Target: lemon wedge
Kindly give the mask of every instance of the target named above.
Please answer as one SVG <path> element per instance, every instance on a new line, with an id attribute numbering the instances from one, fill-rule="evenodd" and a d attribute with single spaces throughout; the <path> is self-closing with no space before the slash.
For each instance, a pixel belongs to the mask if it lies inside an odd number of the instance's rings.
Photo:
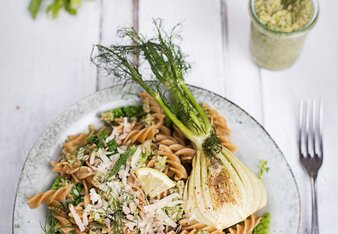
<path id="1" fill-rule="evenodd" d="M 145 194 L 151 196 L 149 197 L 154 197 L 171 188 L 175 186 L 175 182 L 170 179 L 167 175 L 155 169 L 154 169 L 146 167 L 144 168 L 139 168 L 135 170 L 135 173 L 141 184 L 141 187 Z"/>

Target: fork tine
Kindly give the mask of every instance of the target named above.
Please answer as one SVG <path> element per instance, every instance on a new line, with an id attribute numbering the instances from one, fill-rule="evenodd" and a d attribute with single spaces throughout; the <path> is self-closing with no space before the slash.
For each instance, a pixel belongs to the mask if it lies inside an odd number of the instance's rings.
<path id="1" fill-rule="evenodd" d="M 317 123 L 318 129 L 317 131 L 318 135 L 319 151 L 318 153 L 319 157 L 323 157 L 323 105 L 322 100 L 319 101 L 318 114 L 318 118 Z"/>
<path id="2" fill-rule="evenodd" d="M 304 157 L 303 150 L 304 141 L 303 143 L 304 133 L 304 104 L 304 100 L 302 100 L 300 101 L 299 118 L 299 143 L 298 145 L 299 149 L 299 153 L 300 157 Z"/>
<path id="3" fill-rule="evenodd" d="M 305 154 L 307 157 L 310 156 L 311 156 L 311 148 L 310 150 L 311 143 L 310 145 L 311 135 L 312 128 L 311 119 L 311 109 L 310 102 L 309 98 L 306 102 L 305 115 L 305 151 L 306 149 Z"/>
<path id="4" fill-rule="evenodd" d="M 318 126 L 317 125 L 318 118 L 317 111 L 317 107 L 316 100 L 314 99 L 312 99 L 311 104 L 312 102 L 311 108 L 312 106 L 311 115 L 312 119 L 311 120 L 311 127 L 312 127 L 311 131 L 310 135 L 311 134 L 312 151 L 311 152 L 313 157 L 315 157 L 317 155 L 316 152 L 316 147 L 317 149 L 316 144 L 318 142 L 317 131 Z"/>

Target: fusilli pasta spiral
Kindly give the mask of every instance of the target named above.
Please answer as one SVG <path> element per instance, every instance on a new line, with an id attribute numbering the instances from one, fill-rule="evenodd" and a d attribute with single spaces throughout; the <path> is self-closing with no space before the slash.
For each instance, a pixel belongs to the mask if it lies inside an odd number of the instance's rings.
<path id="1" fill-rule="evenodd" d="M 122 144 L 127 145 L 137 143 L 143 143 L 147 140 L 149 140 L 153 139 L 156 133 L 156 128 L 152 126 L 153 127 L 142 128 L 144 129 L 138 130 L 133 130 L 126 135 L 125 138 L 122 139 Z"/>
<path id="2" fill-rule="evenodd" d="M 167 162 L 169 166 L 169 170 L 171 170 L 174 174 L 175 181 L 176 180 L 187 179 L 187 172 L 184 166 L 182 165 L 180 160 L 179 157 L 174 154 L 168 146 L 163 145 L 159 145 L 159 152 L 158 150 L 159 155 L 168 157 L 167 158 Z"/>
<path id="3" fill-rule="evenodd" d="M 171 131 L 166 127 L 162 126 L 159 133 L 155 136 L 157 143 L 163 145 L 168 146 L 171 151 L 183 161 L 181 162 L 191 162 L 191 161 L 195 154 L 195 150 L 193 148 L 185 146 L 184 144 L 185 144 L 184 140 L 181 141 L 181 143 L 174 137 L 171 135 Z"/>
<path id="4" fill-rule="evenodd" d="M 74 164 L 70 164 L 66 161 L 62 160 L 60 162 L 56 162 L 52 161 L 51 164 L 53 168 L 53 171 L 61 174 L 62 175 L 66 175 L 64 174 L 71 175 L 74 183 L 78 183 L 81 180 L 87 180 L 90 184 L 94 175 L 93 171 L 90 167 L 84 166 L 82 166 L 80 162 L 75 162 Z"/>
<path id="5" fill-rule="evenodd" d="M 181 226 L 181 230 L 180 234 L 193 234 L 199 231 L 200 230 L 206 231 L 211 234 L 222 234 L 222 230 L 218 230 L 214 227 L 200 223 L 194 220 L 185 219 L 181 219 L 179 222 L 179 223 Z"/>
<path id="6" fill-rule="evenodd" d="M 63 153 L 66 154 L 72 154 L 74 152 L 75 148 L 84 145 L 86 142 L 86 140 L 88 136 L 88 134 L 80 133 L 82 134 L 77 135 L 73 135 L 69 136 L 67 141 L 64 144 Z"/>
<path id="7" fill-rule="evenodd" d="M 54 205 L 60 202 L 66 200 L 69 196 L 70 198 L 70 193 L 72 186 L 73 185 L 67 185 L 56 190 L 52 190 L 52 189 L 45 192 L 40 192 L 33 196 L 28 199 L 28 204 L 30 208 L 35 208 L 39 207 L 42 203 L 49 205 L 54 204 Z"/>
<path id="8" fill-rule="evenodd" d="M 260 220 L 260 217 L 258 217 L 254 214 L 250 216 L 242 222 L 228 229 L 227 233 L 230 234 L 251 234 L 254 228 L 256 227 Z"/>

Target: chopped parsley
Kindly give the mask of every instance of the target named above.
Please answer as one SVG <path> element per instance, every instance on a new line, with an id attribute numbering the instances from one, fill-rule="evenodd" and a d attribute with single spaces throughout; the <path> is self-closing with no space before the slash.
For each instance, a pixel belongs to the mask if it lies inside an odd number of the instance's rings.
<path id="1" fill-rule="evenodd" d="M 133 106 L 129 106 L 121 107 L 108 111 L 102 113 L 101 115 L 101 119 L 107 123 L 111 123 L 115 121 L 115 119 L 123 117 L 131 118 L 134 117 L 138 118 L 144 115 L 143 107 L 139 105 L 135 105 Z"/>
<path id="2" fill-rule="evenodd" d="M 269 233 L 270 219 L 270 212 L 269 214 L 268 212 L 264 214 L 261 219 L 259 223 L 254 229 L 252 233 L 255 234 L 267 234 Z"/>
<path id="3" fill-rule="evenodd" d="M 110 140 L 107 144 L 108 150 L 109 152 L 114 154 L 115 153 L 117 152 L 118 145 L 116 141 L 114 140 L 116 139 L 114 139 Z"/>
<path id="4" fill-rule="evenodd" d="M 258 173 L 258 178 L 262 180 L 263 178 L 263 176 L 265 172 L 269 172 L 269 168 L 270 169 L 267 165 L 268 162 L 265 160 L 260 160 L 260 164 L 259 165 L 260 171 Z"/>
<path id="5" fill-rule="evenodd" d="M 93 135 L 88 138 L 87 137 L 87 142 L 93 144 L 94 144 L 99 148 L 105 148 L 106 145 L 105 140 L 109 135 L 109 131 L 108 128 L 104 128 L 104 129 L 97 133 L 98 134 Z"/>
<path id="6" fill-rule="evenodd" d="M 83 202 L 83 195 L 81 195 L 81 193 L 83 189 L 83 185 L 81 184 L 76 184 L 78 185 L 74 185 L 71 191 L 71 194 L 74 200 L 74 201 L 71 203 L 75 206 L 82 202 Z"/>
<path id="7" fill-rule="evenodd" d="M 56 190 L 60 188 L 61 187 L 61 183 L 63 179 L 62 176 L 58 176 L 53 183 L 51 187 L 52 190 Z"/>

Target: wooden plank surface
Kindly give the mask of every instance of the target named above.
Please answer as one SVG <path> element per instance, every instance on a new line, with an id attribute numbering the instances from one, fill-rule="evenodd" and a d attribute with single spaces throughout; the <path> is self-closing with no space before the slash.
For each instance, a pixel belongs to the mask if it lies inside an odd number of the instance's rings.
<path id="1" fill-rule="evenodd" d="M 118 39 L 116 33 L 119 28 L 126 27 L 130 27 L 134 26 L 133 23 L 133 10 L 134 0 L 101 0 L 102 11 L 101 12 L 100 38 L 99 42 L 102 44 L 107 46 L 116 43 Z M 111 86 L 119 82 L 119 81 L 115 79 L 111 76 L 107 76 L 106 72 L 101 70 L 102 71 L 98 71 L 98 75 L 97 90 L 100 90 Z"/>
<path id="2" fill-rule="evenodd" d="M 186 77 L 187 83 L 199 86 L 210 90 L 225 96 L 225 85 L 223 57 L 222 26 L 220 8 L 220 1 L 187 0 L 183 1 L 179 0 L 164 1 L 148 0 L 141 0 L 139 12 L 140 32 L 146 34 L 152 34 L 153 27 L 152 20 L 159 18 L 164 19 L 164 26 L 169 30 L 178 23 L 181 23 L 181 33 L 183 40 L 181 44 L 183 52 L 189 55 L 187 59 L 191 64 L 192 68 Z"/>
<path id="3" fill-rule="evenodd" d="M 338 109 L 338 80 L 335 72 L 338 66 L 338 28 L 334 25 L 337 20 L 338 1 L 320 1 L 320 15 L 319 20 L 312 32 L 308 35 L 303 52 L 298 62 L 288 70 L 277 72 L 262 70 L 262 76 L 264 95 L 265 125 L 267 129 L 285 154 L 296 177 L 300 191 L 302 202 L 302 220 L 300 233 L 310 233 L 311 217 L 311 196 L 310 183 L 307 176 L 302 169 L 298 160 L 297 132 L 299 101 L 302 99 L 315 98 L 323 99 L 324 107 L 324 141 L 325 157 L 323 165 L 319 173 L 318 180 L 318 198 L 320 227 L 321 233 L 335 233 L 338 227 L 337 223 L 332 215 L 337 213 L 336 209 L 337 205 L 338 185 L 336 181 L 338 160 L 336 153 L 338 149 L 337 141 L 338 123 L 336 116 Z"/>
<path id="4" fill-rule="evenodd" d="M 0 233 L 5 234 L 11 233 L 12 211 L 17 183 L 24 160 L 37 138 L 48 125 L 59 115 L 72 104 L 95 91 L 96 77 L 96 69 L 91 64 L 89 58 L 92 45 L 98 41 L 99 18 L 100 10 L 98 1 L 92 1 L 84 4 L 76 18 L 62 13 L 57 20 L 47 19 L 43 11 L 34 22 L 27 13 L 27 1 L 5 1 L 0 9 L 0 21 L 1 35 L 0 51 L 1 55 L 0 60 L 1 81 L 0 88 L 0 105 L 1 109 L 0 118 L 0 158 L 4 163 L 1 168 L 0 186 L 7 191 L 1 194 L 0 205 Z"/>
<path id="5" fill-rule="evenodd" d="M 298 101 L 302 98 L 313 97 L 321 97 L 325 104 L 325 160 L 319 176 L 319 204 L 321 233 L 333 233 L 338 227 L 334 216 L 337 205 L 338 185 L 335 181 L 337 174 L 335 167 L 338 163 L 335 153 L 338 149 L 335 137 L 338 131 L 338 122 L 336 116 L 338 97 L 338 83 L 334 72 L 338 64 L 338 28 L 334 26 L 337 19 L 338 3 L 334 0 L 322 1 L 320 19 L 316 27 L 309 36 L 299 62 L 292 68 L 279 72 L 272 72 L 260 69 L 251 62 L 248 46 L 250 22 L 247 1 L 227 0 L 212 1 L 192 0 L 174 0 L 170 1 L 146 0 L 98 0 L 85 2 L 75 18 L 62 13 L 57 20 L 48 20 L 42 12 L 37 21 L 30 20 L 25 4 L 14 1 L 6 1 L 6 7 L 0 8 L 0 20 L 1 36 L 0 51 L 2 55 L 0 59 L 1 84 L 0 113 L 0 155 L 4 162 L 0 178 L 0 184 L 8 190 L 0 197 L 0 233 L 11 233 L 11 215 L 17 181 L 23 162 L 36 139 L 51 122 L 70 105 L 96 90 L 107 87 L 114 83 L 96 70 L 89 60 L 90 51 L 93 44 L 100 42 L 107 45 L 115 42 L 116 29 L 121 26 L 135 26 L 135 14 L 139 14 L 139 31 L 147 34 L 152 32 L 152 18 L 164 18 L 165 27 L 169 28 L 182 21 L 182 48 L 188 55 L 193 68 L 186 78 L 188 83 L 200 86 L 225 96 L 245 109 L 266 127 L 283 151 L 293 170 L 301 192 L 303 217 L 300 233 L 309 233 L 310 219 L 310 192 L 307 179 L 298 162 L 296 139 Z M 134 8 L 139 1 L 139 8 Z"/>
<path id="6" fill-rule="evenodd" d="M 226 1 L 227 8 L 228 30 L 228 52 L 226 55 L 228 63 L 227 70 L 227 87 L 228 93 L 227 97 L 247 111 L 251 115 L 256 118 L 258 122 L 264 124 L 264 118 L 262 102 L 262 96 L 263 92 L 261 84 L 260 69 L 251 61 L 249 49 L 250 27 L 250 19 L 248 9 L 248 1 L 228 0 Z"/>

